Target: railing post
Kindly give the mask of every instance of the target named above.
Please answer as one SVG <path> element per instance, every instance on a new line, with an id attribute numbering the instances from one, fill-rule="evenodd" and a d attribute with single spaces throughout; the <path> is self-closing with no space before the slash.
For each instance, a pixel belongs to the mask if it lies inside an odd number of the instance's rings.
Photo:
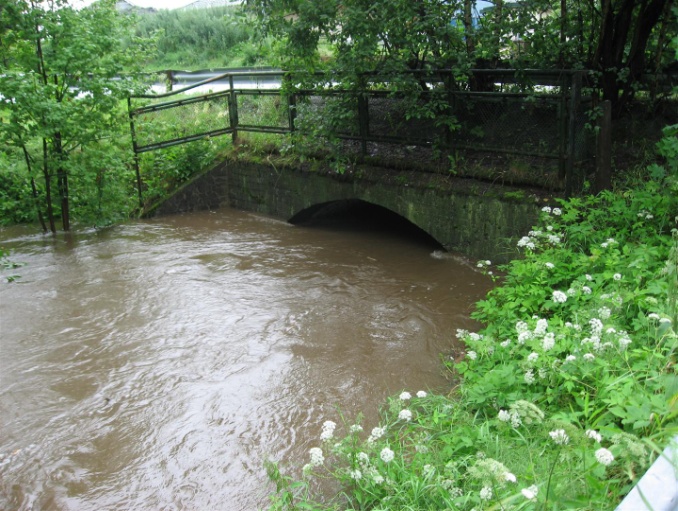
<path id="1" fill-rule="evenodd" d="M 581 96 L 582 76 L 580 72 L 576 72 L 572 74 L 570 93 L 567 140 L 566 168 L 566 177 L 565 190 L 566 196 L 571 196 L 577 188 L 581 185 L 578 171 L 576 176 L 574 166 L 577 153 L 576 137 L 577 135 L 577 118 L 581 101 Z"/>
<path id="2" fill-rule="evenodd" d="M 296 106 L 296 94 L 292 92 L 291 75 L 283 75 L 283 86 L 281 92 L 287 89 L 288 118 L 288 122 L 290 134 L 295 133 Z M 287 84 L 285 87 L 285 81 Z"/>
<path id="3" fill-rule="evenodd" d="M 364 90 L 358 92 L 358 109 L 359 131 L 361 142 L 361 151 L 363 156 L 367 155 L 367 139 L 369 135 L 369 114 L 367 94 Z"/>
<path id="4" fill-rule="evenodd" d="M 559 144 L 558 177 L 561 182 L 565 180 L 567 173 L 567 137 L 568 117 L 567 113 L 568 109 L 567 102 L 569 87 L 567 74 L 560 77 L 560 100 L 558 104 L 558 114 Z"/>
<path id="5" fill-rule="evenodd" d="M 134 118 L 131 105 L 131 96 L 128 96 L 127 100 L 128 106 L 128 114 L 130 121 L 130 126 L 132 146 L 134 157 L 134 164 L 136 175 L 138 193 L 139 203 L 139 207 L 143 209 L 142 183 L 140 173 L 139 159 L 138 157 L 136 136 L 135 129 Z"/>
<path id="6" fill-rule="evenodd" d="M 599 124 L 600 129 L 598 135 L 598 139 L 596 157 L 596 192 L 611 189 L 611 147 L 612 143 L 611 132 L 611 103 L 608 99 L 601 103 L 602 115 Z"/>
<path id="7" fill-rule="evenodd" d="M 167 70 L 166 73 L 166 92 L 172 92 L 173 90 L 174 78 L 174 74 L 173 70 Z"/>
<path id="8" fill-rule="evenodd" d="M 229 82 L 230 92 L 228 104 L 229 110 L 229 117 L 230 127 L 232 131 L 232 140 L 234 144 L 237 142 L 238 130 L 238 122 L 237 99 L 236 94 L 234 88 L 234 83 L 233 76 L 229 74 Z"/>

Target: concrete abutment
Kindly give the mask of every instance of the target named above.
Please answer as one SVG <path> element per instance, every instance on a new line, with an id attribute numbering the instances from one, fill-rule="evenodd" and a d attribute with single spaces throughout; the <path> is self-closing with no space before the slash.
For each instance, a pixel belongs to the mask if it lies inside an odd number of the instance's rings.
<path id="1" fill-rule="evenodd" d="M 432 236 L 446 249 L 476 259 L 489 259 L 496 263 L 507 262 L 516 255 L 516 241 L 527 233 L 536 222 L 541 204 L 523 191 L 434 174 L 406 172 L 370 167 L 360 168 L 351 175 L 337 175 L 266 164 L 237 161 L 226 161 L 186 183 L 171 197 L 151 210 L 147 216 L 229 207 L 276 217 L 287 221 L 319 205 L 335 201 L 356 199 L 386 208 L 402 216 Z"/>

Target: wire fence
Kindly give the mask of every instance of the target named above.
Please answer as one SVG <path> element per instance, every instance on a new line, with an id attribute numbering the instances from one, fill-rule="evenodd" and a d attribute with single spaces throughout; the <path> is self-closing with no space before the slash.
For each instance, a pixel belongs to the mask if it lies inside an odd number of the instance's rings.
<path id="1" fill-rule="evenodd" d="M 326 145 L 328 140 L 343 140 L 343 150 L 356 156 L 368 157 L 383 154 L 402 159 L 414 148 L 431 161 L 458 158 L 461 152 L 467 155 L 492 155 L 497 158 L 521 155 L 541 169 L 541 176 L 532 176 L 530 184 L 562 188 L 568 193 L 574 192 L 583 182 L 580 166 L 594 157 L 593 131 L 587 129 L 593 99 L 584 95 L 583 80 L 586 73 L 577 71 L 553 71 L 473 70 L 466 82 L 458 82 L 452 72 L 412 73 L 396 81 L 389 77 L 365 76 L 359 85 L 345 87 L 325 75 L 301 76 L 274 70 L 255 72 L 249 70 L 224 73 L 168 93 L 131 96 L 129 103 L 130 124 L 135 155 L 197 140 L 230 134 L 234 141 L 244 132 L 292 135 L 293 144 Z M 211 87 L 221 90 L 194 95 L 193 91 Z M 243 87 L 243 79 L 256 85 Z"/>

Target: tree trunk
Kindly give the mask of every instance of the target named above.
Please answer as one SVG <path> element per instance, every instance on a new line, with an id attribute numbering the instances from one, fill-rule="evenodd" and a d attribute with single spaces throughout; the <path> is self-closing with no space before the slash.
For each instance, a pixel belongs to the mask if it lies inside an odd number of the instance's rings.
<path id="1" fill-rule="evenodd" d="M 46 204 L 47 213 L 51 232 L 56 234 L 56 230 L 52 205 L 51 188 L 51 180 L 49 172 L 48 159 L 48 151 L 47 140 L 43 137 L 43 175 L 45 180 Z"/>
<path id="2" fill-rule="evenodd" d="M 31 158 L 25 145 L 22 144 L 22 148 L 25 160 L 30 178 L 30 180 L 34 202 L 38 218 L 41 225 L 44 233 L 46 233 L 47 229 L 42 212 L 40 206 L 39 202 L 39 198 L 34 178 L 33 177 Z"/>
<path id="3" fill-rule="evenodd" d="M 472 10 L 474 4 L 474 0 L 464 0 L 464 32 L 467 51 L 467 55 L 470 61 L 472 61 L 475 51 L 475 40 L 473 23 Z"/>
<path id="4" fill-rule="evenodd" d="M 629 69 L 628 84 L 640 80 L 645 67 L 645 52 L 649 38 L 655 25 L 657 24 L 669 0 L 651 0 L 649 4 L 644 4 L 642 9 L 639 13 L 637 22 L 627 61 L 627 65 Z M 633 90 L 630 86 L 626 86 L 622 98 L 622 103 L 631 99 L 633 94 Z"/>
<path id="5" fill-rule="evenodd" d="M 567 17 L 568 13 L 567 6 L 567 0 L 561 0 L 560 5 L 560 34 L 559 57 L 559 64 L 561 68 L 565 68 L 565 57 L 564 50 L 567 39 Z"/>
<path id="6" fill-rule="evenodd" d="M 62 227 L 64 231 L 70 231 L 69 201 L 68 192 L 68 177 L 63 168 L 63 150 L 61 137 L 61 133 L 57 132 L 54 136 L 54 141 L 53 145 L 56 158 L 58 162 L 57 175 L 57 184 L 61 206 Z"/>

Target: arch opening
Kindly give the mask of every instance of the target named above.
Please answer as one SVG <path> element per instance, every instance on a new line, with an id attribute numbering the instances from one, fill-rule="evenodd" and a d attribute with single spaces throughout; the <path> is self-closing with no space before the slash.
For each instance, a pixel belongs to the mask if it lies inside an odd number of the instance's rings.
<path id="1" fill-rule="evenodd" d="M 359 199 L 343 199 L 314 205 L 299 212 L 287 221 L 291 224 L 311 228 L 317 228 L 341 231 L 355 231 L 403 238 L 434 250 L 445 250 L 442 244 L 424 230 L 401 215 L 387 208 Z"/>

